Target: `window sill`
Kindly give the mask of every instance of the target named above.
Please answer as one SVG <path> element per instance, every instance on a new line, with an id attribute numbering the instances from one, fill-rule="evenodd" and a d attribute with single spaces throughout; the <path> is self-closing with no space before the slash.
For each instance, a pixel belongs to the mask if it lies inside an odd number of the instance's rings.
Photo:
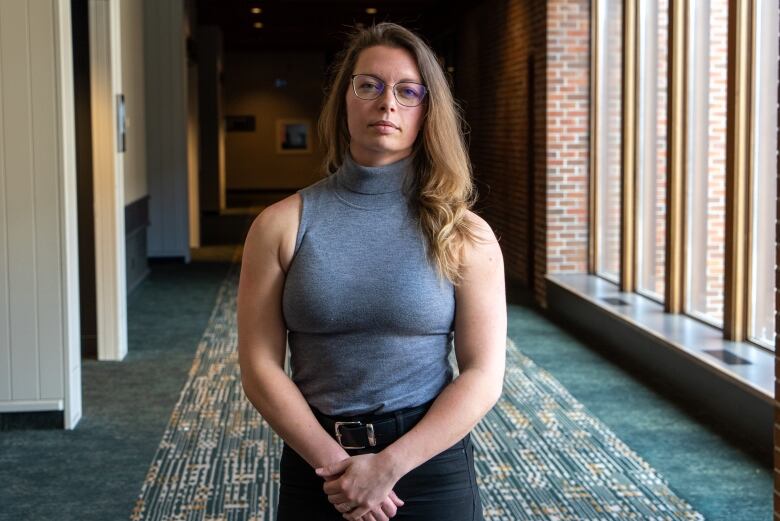
<path id="1" fill-rule="evenodd" d="M 604 340 L 609 349 L 641 363 L 643 370 L 657 374 L 695 400 L 707 405 L 719 416 L 741 429 L 746 429 L 757 443 L 771 445 L 771 430 L 774 401 L 775 358 L 773 353 L 747 342 L 735 342 L 724 339 L 720 330 L 688 316 L 665 313 L 662 305 L 640 294 L 621 292 L 616 285 L 598 276 L 581 274 L 550 274 L 546 275 L 548 303 L 551 312 L 596 338 Z M 731 364 L 722 358 L 734 358 Z"/>

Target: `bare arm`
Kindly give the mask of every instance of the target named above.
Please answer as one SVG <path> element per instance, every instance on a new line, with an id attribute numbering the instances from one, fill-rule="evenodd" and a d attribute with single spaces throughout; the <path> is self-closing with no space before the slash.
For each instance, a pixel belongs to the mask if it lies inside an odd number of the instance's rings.
<path id="1" fill-rule="evenodd" d="M 465 253 L 465 270 L 463 282 L 456 289 L 455 350 L 460 374 L 436 399 L 422 420 L 410 431 L 384 450 L 382 454 L 394 469 L 396 475 L 401 476 L 443 451 L 465 436 L 495 404 L 500 397 L 503 385 L 507 323 L 504 270 L 502 253 L 492 231 L 484 220 L 471 213 L 481 240 L 477 244 L 468 246 Z"/>
<path id="2" fill-rule="evenodd" d="M 238 292 L 238 351 L 242 385 L 249 400 L 278 435 L 311 465 L 315 467 L 342 460 L 349 455 L 322 427 L 314 416 L 299 389 L 284 371 L 287 332 L 282 313 L 282 291 L 286 274 L 292 255 L 299 218 L 300 196 L 296 194 L 265 209 L 252 224 L 245 243 Z"/>
<path id="3" fill-rule="evenodd" d="M 300 391 L 284 370 L 287 331 L 282 312 L 282 293 L 287 270 L 292 260 L 301 204 L 300 196 L 296 194 L 265 209 L 252 224 L 245 243 L 238 292 L 238 354 L 243 389 L 249 400 L 278 435 L 313 467 L 335 464 L 349 458 L 348 454 L 319 424 Z M 394 516 L 403 503 L 391 490 L 372 509 L 366 520 L 385 521 Z M 334 505 L 339 512 L 349 510 L 350 505 Z"/>

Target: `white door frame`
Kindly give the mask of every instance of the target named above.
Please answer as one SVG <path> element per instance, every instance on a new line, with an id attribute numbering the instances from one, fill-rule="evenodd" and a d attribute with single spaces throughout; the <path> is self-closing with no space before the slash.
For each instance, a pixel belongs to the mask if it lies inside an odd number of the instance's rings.
<path id="1" fill-rule="evenodd" d="M 122 70 L 120 0 L 89 0 L 90 64 L 94 198 L 95 254 L 97 331 L 97 351 L 99 360 L 122 360 L 127 353 L 127 302 L 125 245 L 124 162 L 117 143 L 117 99 L 122 90 Z"/>
<path id="2" fill-rule="evenodd" d="M 58 0 L 54 4 L 56 40 L 55 45 L 58 54 L 56 74 L 60 83 L 58 94 L 60 148 L 58 152 L 62 173 L 60 199 L 62 206 L 62 240 L 59 254 L 62 260 L 63 272 L 63 321 L 64 401 L 62 405 L 65 429 L 74 429 L 82 416 L 81 348 L 80 309 L 78 257 L 77 193 L 75 117 L 73 81 L 71 6 L 70 0 Z"/>

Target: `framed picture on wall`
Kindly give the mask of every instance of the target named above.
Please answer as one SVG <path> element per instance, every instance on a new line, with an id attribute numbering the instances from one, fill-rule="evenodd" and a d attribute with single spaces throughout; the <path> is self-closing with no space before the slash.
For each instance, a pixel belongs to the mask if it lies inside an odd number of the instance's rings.
<path id="1" fill-rule="evenodd" d="M 280 154 L 306 154 L 312 152 L 311 137 L 311 121 L 308 119 L 285 119 L 276 119 L 276 152 Z"/>

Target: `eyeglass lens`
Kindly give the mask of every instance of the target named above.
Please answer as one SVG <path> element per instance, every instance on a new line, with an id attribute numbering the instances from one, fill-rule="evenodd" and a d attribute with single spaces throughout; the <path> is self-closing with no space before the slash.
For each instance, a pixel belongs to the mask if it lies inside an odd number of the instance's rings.
<path id="1" fill-rule="evenodd" d="M 357 96 L 362 99 L 369 100 L 375 99 L 382 94 L 385 88 L 385 83 L 378 79 L 371 76 L 363 75 L 356 75 L 353 80 L 354 89 Z M 424 86 L 416 83 L 406 82 L 400 82 L 394 85 L 394 93 L 399 103 L 409 106 L 415 106 L 420 104 L 426 92 Z"/>

